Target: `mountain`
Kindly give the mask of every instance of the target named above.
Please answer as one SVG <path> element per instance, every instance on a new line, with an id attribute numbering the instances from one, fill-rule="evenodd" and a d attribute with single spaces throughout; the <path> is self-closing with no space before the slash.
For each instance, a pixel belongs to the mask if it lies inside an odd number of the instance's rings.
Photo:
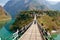
<path id="1" fill-rule="evenodd" d="M 0 6 L 0 21 L 2 21 L 6 20 L 11 19 L 11 16 L 5 11 L 3 7 Z"/>
<path id="2" fill-rule="evenodd" d="M 47 1 L 42 0 L 36 1 L 38 0 L 33 0 L 30 4 L 29 6 L 30 10 L 48 10 L 50 8 L 48 8 L 46 4 L 45 6 L 45 2 Z"/>
<path id="3" fill-rule="evenodd" d="M 46 5 L 45 5 L 42 3 L 46 1 L 42 0 L 37 0 L 39 1 L 35 0 L 10 0 L 10 2 L 9 0 L 5 6 L 4 5 L 5 10 L 9 12 L 11 15 L 13 19 L 15 17 L 19 11 L 24 10 L 41 10 L 41 8 L 44 9 L 48 9 Z"/>
<path id="4" fill-rule="evenodd" d="M 60 2 L 54 5 L 51 5 L 53 9 L 58 10 L 60 10 Z"/>
<path id="5" fill-rule="evenodd" d="M 11 15 L 13 19 L 19 11 L 24 10 L 28 10 L 28 6 L 30 6 L 26 4 L 29 4 L 31 0 L 28 1 L 28 2 L 24 0 L 10 0 L 10 2 L 9 0 L 5 6 L 4 5 L 5 10 L 9 12 Z"/>
<path id="6" fill-rule="evenodd" d="M 47 0 L 46 2 L 46 6 L 47 5 L 49 9 L 55 10 L 59 10 L 60 12 L 60 2 L 56 3 L 58 4 L 52 4 L 54 5 L 50 4 Z"/>

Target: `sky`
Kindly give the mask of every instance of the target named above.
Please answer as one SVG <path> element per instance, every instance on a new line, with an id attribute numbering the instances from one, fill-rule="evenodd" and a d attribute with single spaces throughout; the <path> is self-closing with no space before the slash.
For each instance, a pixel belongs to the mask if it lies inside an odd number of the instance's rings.
<path id="1" fill-rule="evenodd" d="M 59 1 L 60 3 L 60 0 L 45 0 L 48 2 L 52 5 L 54 5 L 58 3 Z M 0 5 L 3 6 L 10 0 L 0 0 Z"/>
<path id="2" fill-rule="evenodd" d="M 52 5 L 54 5 L 60 2 L 60 0 L 45 0 L 47 1 Z"/>
<path id="3" fill-rule="evenodd" d="M 10 0 L 0 0 L 0 5 L 3 6 Z"/>

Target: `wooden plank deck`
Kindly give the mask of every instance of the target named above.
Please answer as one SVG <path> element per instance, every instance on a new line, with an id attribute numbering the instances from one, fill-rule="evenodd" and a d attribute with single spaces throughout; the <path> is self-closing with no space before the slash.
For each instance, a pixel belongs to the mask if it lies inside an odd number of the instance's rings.
<path id="1" fill-rule="evenodd" d="M 34 21 L 33 23 L 29 29 L 17 40 L 43 40 L 40 33 L 36 22 L 36 24 L 34 24 Z"/>
<path id="2" fill-rule="evenodd" d="M 40 32 L 39 31 L 37 23 L 35 22 L 36 20 L 36 15 L 35 15 L 33 23 L 27 31 L 17 40 L 43 40 Z"/>

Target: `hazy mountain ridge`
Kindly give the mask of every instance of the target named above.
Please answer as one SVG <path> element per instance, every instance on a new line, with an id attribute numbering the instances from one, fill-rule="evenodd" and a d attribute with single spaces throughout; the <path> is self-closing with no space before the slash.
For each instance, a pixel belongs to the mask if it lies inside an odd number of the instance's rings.
<path id="1" fill-rule="evenodd" d="M 36 0 L 33 0 L 30 4 L 29 8 L 32 10 L 34 9 L 35 10 L 42 10 L 40 9 L 44 10 L 48 10 L 48 7 L 44 4 L 45 2 L 43 1 L 45 0 L 41 1 L 41 3 Z M 43 4 L 43 2 L 44 2 L 44 3 Z"/>
<path id="2" fill-rule="evenodd" d="M 53 9 L 58 10 L 60 10 L 60 2 L 55 5 L 51 5 Z"/>
<path id="3" fill-rule="evenodd" d="M 41 9 L 39 5 L 41 5 L 39 4 L 43 5 L 42 2 L 43 2 L 42 0 L 40 4 L 37 0 L 11 0 L 9 1 L 8 1 L 6 5 L 4 7 L 6 10 L 7 11 L 10 13 L 13 18 L 14 18 L 19 11 L 24 10 L 32 10 L 35 9 L 33 10 L 37 9 L 40 10 Z M 44 5 L 44 9 L 47 9 L 46 5 Z"/>
<path id="4" fill-rule="evenodd" d="M 52 4 L 54 5 L 50 4 L 47 0 L 46 3 L 46 4 L 49 8 L 50 9 L 55 10 L 59 10 L 60 12 L 60 2 L 56 3 L 58 4 Z"/>
<path id="5" fill-rule="evenodd" d="M 10 0 L 4 7 L 6 10 L 7 11 L 11 14 L 12 17 L 16 16 L 17 13 L 21 10 L 27 10 L 28 9 L 28 5 L 27 7 L 25 6 L 29 3 L 25 3 L 25 0 L 19 0 L 18 2 L 18 0 L 15 2 L 14 3 L 15 0 L 14 1 Z M 12 5 L 11 6 L 11 4 L 12 4 Z"/>

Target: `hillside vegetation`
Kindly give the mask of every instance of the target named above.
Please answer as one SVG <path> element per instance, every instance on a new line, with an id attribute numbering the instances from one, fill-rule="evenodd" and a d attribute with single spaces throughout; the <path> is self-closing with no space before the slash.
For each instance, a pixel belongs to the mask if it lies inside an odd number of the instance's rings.
<path id="1" fill-rule="evenodd" d="M 16 19 L 14 23 L 10 26 L 10 30 L 12 31 L 16 31 L 18 28 L 20 31 L 21 28 L 27 25 L 31 22 L 33 21 L 33 16 L 29 13 L 31 12 L 25 11 L 21 11 L 16 17 Z"/>
<path id="2" fill-rule="evenodd" d="M 53 18 L 52 21 L 54 21 L 57 25 L 58 26 L 60 27 L 60 12 L 58 11 L 47 11 L 46 14 Z"/>
<path id="3" fill-rule="evenodd" d="M 43 26 L 43 28 L 49 31 L 50 32 L 53 30 L 59 30 L 60 28 L 60 12 L 58 11 L 44 11 L 42 15 L 40 12 L 40 16 L 37 18 L 39 23 Z"/>
<path id="4" fill-rule="evenodd" d="M 11 16 L 9 14 L 8 16 L 8 12 L 7 14 L 4 9 L 2 9 L 4 8 L 0 6 L 0 27 L 1 29 L 3 25 L 4 26 L 6 23 L 7 22 L 10 20 L 11 20 Z"/>

